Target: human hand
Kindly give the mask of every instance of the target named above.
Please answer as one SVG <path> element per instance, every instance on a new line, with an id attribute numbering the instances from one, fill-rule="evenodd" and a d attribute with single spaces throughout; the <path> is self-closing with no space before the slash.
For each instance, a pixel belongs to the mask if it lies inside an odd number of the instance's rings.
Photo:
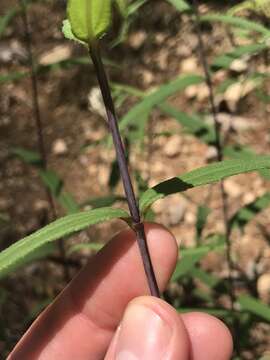
<path id="1" fill-rule="evenodd" d="M 101 359 L 114 360 L 229 360 L 232 352 L 232 340 L 229 331 L 221 321 L 209 315 L 201 313 L 192 313 L 180 315 L 168 304 L 162 300 L 149 296 L 144 296 L 149 293 L 134 233 L 130 230 L 125 230 L 114 237 L 97 255 L 90 259 L 88 263 L 57 298 L 38 318 L 26 333 L 9 356 L 7 360 L 97 360 Z M 160 290 L 165 288 L 174 270 L 177 260 L 178 250 L 174 237 L 160 225 L 148 224 L 145 227 L 149 247 Z"/>

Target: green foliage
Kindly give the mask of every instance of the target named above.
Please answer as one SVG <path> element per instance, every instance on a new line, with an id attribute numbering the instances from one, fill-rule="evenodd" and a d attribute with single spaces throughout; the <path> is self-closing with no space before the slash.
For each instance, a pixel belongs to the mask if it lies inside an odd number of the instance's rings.
<path id="1" fill-rule="evenodd" d="M 213 12 L 213 14 L 209 14 L 201 16 L 200 19 L 203 22 L 208 22 L 212 23 L 215 22 L 219 22 L 233 26 L 246 30 L 250 32 L 252 31 L 265 36 L 268 37 L 270 36 L 270 30 L 268 29 L 264 26 L 254 21 L 249 20 L 229 15 L 214 14 Z"/>
<path id="2" fill-rule="evenodd" d="M 121 130 L 125 129 L 129 125 L 134 123 L 136 124 L 143 114 L 147 113 L 152 110 L 156 106 L 157 106 L 163 102 L 169 97 L 175 94 L 180 91 L 182 91 L 189 86 L 192 85 L 201 83 L 203 81 L 203 77 L 196 75 L 189 75 L 185 76 L 182 76 L 176 79 L 165 85 L 162 85 L 159 89 L 148 95 L 140 102 L 136 105 L 121 119 L 120 128 Z"/>
<path id="3" fill-rule="evenodd" d="M 0 254 L 0 278 L 11 274 L 20 267 L 31 263 L 55 251 L 55 240 L 69 236 L 94 224 L 116 218 L 128 219 L 128 214 L 120 209 L 106 208 L 118 202 L 126 202 L 124 196 L 114 194 L 115 188 L 119 180 L 119 173 L 116 161 L 111 163 L 110 194 L 87 199 L 79 205 L 72 195 L 64 190 L 64 183 L 57 173 L 51 170 L 46 171 L 42 170 L 42 162 L 39 153 L 20 148 L 15 148 L 10 151 L 26 163 L 35 166 L 45 186 L 69 215 L 52 223 L 8 248 Z M 197 242 L 196 247 L 182 249 L 172 281 L 180 284 L 183 289 L 183 298 L 188 292 L 188 302 L 181 304 L 180 312 L 193 311 L 203 311 L 225 319 L 231 325 L 236 318 L 242 331 L 238 338 L 248 338 L 248 330 L 258 321 L 270 322 L 270 311 L 268 306 L 248 295 L 240 296 L 237 300 L 240 310 L 236 312 L 219 307 L 218 296 L 223 295 L 227 296 L 229 287 L 228 279 L 209 273 L 200 265 L 200 261 L 211 252 L 222 252 L 226 249 L 224 235 L 215 234 L 218 241 L 211 241 L 203 236 L 210 209 L 204 205 L 197 207 L 197 214 L 195 234 Z M 269 48 L 270 29 L 266 26 L 254 20 L 239 17 L 244 10 L 269 17 L 269 0 L 247 1 L 235 6 L 226 14 L 208 14 L 201 16 L 201 21 L 213 24 L 218 22 L 233 30 L 233 36 L 240 36 L 245 41 L 226 52 L 222 52 L 210 62 L 211 74 L 223 68 L 227 78 L 214 89 L 215 94 L 222 94 L 233 84 L 246 80 L 256 82 L 256 88 L 253 92 L 261 102 L 262 106 L 270 102 L 266 84 L 269 79 L 269 74 L 258 71 L 254 65 L 257 58 L 265 59 Z M 150 92 L 144 92 L 127 85 L 111 84 L 115 94 L 117 109 L 131 95 L 140 100 L 121 120 L 120 126 L 130 146 L 145 143 L 145 136 L 148 122 L 154 109 L 174 119 L 181 126 L 183 130 L 208 145 L 216 145 L 215 128 L 205 120 L 210 114 L 195 112 L 193 105 L 188 114 L 165 101 L 189 86 L 200 84 L 206 80 L 201 76 L 187 75 L 172 80 Z M 155 201 L 171 194 L 219 181 L 227 177 L 250 171 L 258 171 L 265 180 L 270 180 L 270 157 L 256 156 L 253 149 L 237 144 L 226 146 L 226 139 L 222 139 L 224 156 L 234 159 L 203 167 L 162 182 L 147 190 L 147 184 L 137 170 L 133 170 L 137 188 L 141 194 L 140 207 L 144 214 L 144 219 L 154 219 L 155 213 L 149 208 Z M 68 19 L 63 22 L 63 32 L 67 38 L 88 46 L 106 33 L 111 23 L 112 5 L 121 13 L 123 21 L 119 36 L 112 45 L 116 45 L 124 40 L 138 10 L 145 4 L 147 0 L 126 1 L 122 0 L 93 1 L 89 0 L 68 0 Z M 245 226 L 270 205 L 270 194 L 266 193 L 239 209 L 229 220 L 229 230 L 237 228 L 243 231 Z M 90 63 L 87 57 L 69 59 L 46 66 L 37 66 L 37 74 L 44 74 L 52 71 L 63 70 Z M 87 250 L 98 251 L 104 244 L 92 243 L 70 245 L 67 256 Z M 0 75 L 0 83 L 18 81 L 28 76 L 29 72 L 15 71 Z M 0 18 L 0 38 L 12 20 L 20 11 L 16 7 Z M 180 0 L 166 0 L 180 12 L 193 16 L 192 7 L 188 1 Z M 239 73 L 228 71 L 236 59 L 244 59 L 248 64 L 248 71 Z M 0 230 L 13 221 L 4 213 L 0 213 Z M 153 134 L 153 136 L 170 136 L 170 130 Z M 83 212 L 78 211 L 84 206 L 91 206 L 94 210 Z M 107 62 L 116 69 L 121 69 L 121 65 Z M 198 279 L 203 285 L 203 290 L 197 287 Z M 31 318 L 36 316 L 39 310 L 34 310 Z M 182 298 L 174 303 L 177 309 Z"/>
<path id="4" fill-rule="evenodd" d="M 62 188 L 63 184 L 62 180 L 60 179 L 54 171 L 50 170 L 40 170 L 40 176 L 42 180 L 45 185 L 50 191 L 52 193 L 54 197 L 57 197 L 59 194 Z"/>
<path id="5" fill-rule="evenodd" d="M 18 14 L 19 10 L 16 8 L 12 8 L 12 9 L 8 11 L 5 15 L 1 16 L 0 17 L 0 38 L 2 37 L 7 27 L 15 16 Z"/>
<path id="6" fill-rule="evenodd" d="M 56 240 L 75 233 L 92 225 L 118 218 L 123 218 L 127 219 L 129 217 L 125 210 L 109 208 L 102 208 L 98 209 L 82 212 L 66 216 L 55 221 L 34 233 L 22 239 L 0 253 L 0 277 L 3 277 L 12 272 L 25 263 L 25 258 L 31 256 L 41 249 L 47 244 Z"/>
<path id="7" fill-rule="evenodd" d="M 195 248 L 181 250 L 180 253 L 180 259 L 177 264 L 175 271 L 172 277 L 172 281 L 175 281 L 184 276 L 190 273 L 197 263 L 211 251 L 217 251 L 224 250 L 224 238 L 223 241 L 219 243 L 211 245 L 200 246 Z"/>
<path id="8" fill-rule="evenodd" d="M 196 239 L 198 244 L 201 238 L 202 234 L 202 233 L 207 221 L 208 215 L 209 215 L 211 211 L 208 207 L 204 206 L 199 206 L 197 211 L 196 230 Z"/>
<path id="9" fill-rule="evenodd" d="M 181 12 L 190 11 L 191 9 L 191 7 L 186 1 L 182 0 L 166 0 L 170 3 L 179 11 Z"/>
<path id="10" fill-rule="evenodd" d="M 82 206 L 90 205 L 91 206 L 94 208 L 96 208 L 112 206 L 115 202 L 122 201 L 126 202 L 126 198 L 122 196 L 112 194 L 110 195 L 93 198 L 87 199 L 87 200 L 83 202 Z"/>
<path id="11" fill-rule="evenodd" d="M 109 26 L 111 21 L 111 0 L 68 0 L 67 13 L 71 28 L 71 31 L 77 39 L 86 43 L 89 44 L 101 36 L 102 36 Z"/>
<path id="12" fill-rule="evenodd" d="M 0 75 L 0 84 L 7 83 L 7 82 L 11 82 L 19 80 L 28 76 L 28 72 L 21 72 L 18 71 L 4 75 Z"/>
<path id="13" fill-rule="evenodd" d="M 230 220 L 229 225 L 230 228 L 237 227 L 242 230 L 258 213 L 270 206 L 270 193 L 268 192 L 263 195 L 262 196 L 257 198 L 237 211 Z"/>
<path id="14" fill-rule="evenodd" d="M 115 40 L 113 41 L 112 46 L 113 47 L 123 42 L 126 38 L 130 27 L 134 21 L 137 11 L 149 0 L 136 0 L 129 3 L 127 1 L 126 6 L 126 7 L 124 11 L 120 11 L 123 17 L 123 22 L 119 34 Z"/>
<path id="15" fill-rule="evenodd" d="M 79 211 L 80 209 L 79 205 L 76 202 L 71 194 L 67 192 L 63 191 L 63 183 L 62 179 L 58 176 L 56 172 L 51 170 L 44 170 L 42 161 L 40 156 L 37 152 L 28 150 L 23 148 L 15 147 L 10 150 L 11 154 L 19 157 L 23 161 L 27 164 L 35 166 L 42 181 L 45 186 L 50 192 L 57 202 L 66 210 L 68 214 L 71 214 Z"/>
<path id="16" fill-rule="evenodd" d="M 177 109 L 170 105 L 164 103 L 158 107 L 166 114 L 174 118 L 188 133 L 192 134 L 204 142 L 208 144 L 215 144 L 216 139 L 215 134 L 214 128 L 204 122 L 199 114 L 194 114 L 190 115 Z"/>
<path id="17" fill-rule="evenodd" d="M 98 243 L 79 243 L 74 245 L 73 245 L 69 248 L 68 253 L 68 255 L 70 255 L 74 253 L 80 252 L 81 250 L 94 251 L 99 251 L 105 245 Z"/>
<path id="18" fill-rule="evenodd" d="M 144 193 L 140 199 L 140 207 L 143 212 L 156 201 L 169 195 L 184 191 L 194 187 L 205 185 L 219 181 L 227 177 L 247 172 L 263 169 L 270 169 L 270 157 L 264 156 L 258 156 L 248 159 L 250 160 L 229 160 L 216 163 L 197 169 L 185 174 L 167 180 L 158 184 Z"/>
<path id="19" fill-rule="evenodd" d="M 265 321 L 270 323 L 270 307 L 253 297 L 245 295 L 243 295 L 238 298 L 238 303 L 240 304 L 241 308 L 242 311 L 246 311 L 259 317 Z"/>
<path id="20" fill-rule="evenodd" d="M 127 0 L 115 0 L 116 3 L 122 16 L 125 17 L 129 14 L 128 13 Z"/>
<path id="21" fill-rule="evenodd" d="M 258 43 L 240 46 L 236 48 L 231 52 L 230 53 L 221 55 L 214 59 L 211 66 L 215 68 L 222 68 L 229 69 L 234 60 L 238 59 L 244 56 L 250 55 L 256 55 L 262 51 L 267 49 L 269 47 L 268 46 L 266 42 L 259 44 Z"/>
<path id="22" fill-rule="evenodd" d="M 232 7 L 229 11 L 229 14 L 233 15 L 237 15 L 240 12 L 247 10 L 249 10 L 255 13 L 260 15 L 264 15 L 265 17 L 270 18 L 270 5 L 269 0 L 247 0 L 237 5 Z"/>
<path id="23" fill-rule="evenodd" d="M 41 166 L 42 165 L 42 161 L 39 153 L 22 148 L 18 147 L 15 147 L 11 149 L 11 154 L 13 154 L 17 156 L 26 163 L 33 165 Z"/>

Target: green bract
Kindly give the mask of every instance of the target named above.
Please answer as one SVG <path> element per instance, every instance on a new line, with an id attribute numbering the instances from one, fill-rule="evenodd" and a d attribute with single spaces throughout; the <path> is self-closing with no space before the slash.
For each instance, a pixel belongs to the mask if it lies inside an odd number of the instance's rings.
<path id="1" fill-rule="evenodd" d="M 67 19 L 63 21 L 62 31 L 65 37 L 66 38 L 70 40 L 76 41 L 82 44 L 84 44 L 86 43 L 76 38 L 72 31 L 70 21 Z"/>
<path id="2" fill-rule="evenodd" d="M 65 20 L 63 24 L 63 34 L 69 39 L 76 40 L 83 43 L 90 44 L 104 34 L 110 25 L 112 13 L 112 1 L 117 3 L 120 13 L 125 17 L 126 9 L 126 0 L 68 0 L 67 12 L 68 20 Z"/>
<path id="3" fill-rule="evenodd" d="M 109 25 L 111 20 L 111 0 L 69 0 L 67 10 L 68 18 L 70 22 L 72 32 L 76 38 L 87 43 L 91 42 L 100 36 L 105 32 Z"/>

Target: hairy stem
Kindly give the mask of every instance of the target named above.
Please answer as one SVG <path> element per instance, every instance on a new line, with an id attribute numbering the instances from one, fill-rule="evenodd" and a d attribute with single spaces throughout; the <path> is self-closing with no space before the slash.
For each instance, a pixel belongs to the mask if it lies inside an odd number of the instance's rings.
<path id="1" fill-rule="evenodd" d="M 160 295 L 153 267 L 148 247 L 143 223 L 141 222 L 141 218 L 130 176 L 126 159 L 124 146 L 120 134 L 114 104 L 112 98 L 108 80 L 101 57 L 98 43 L 91 44 L 89 53 L 94 65 L 106 110 L 108 122 L 112 135 L 121 176 L 128 204 L 129 209 L 133 222 L 133 227 L 136 233 L 138 245 L 140 250 L 144 268 L 151 294 L 152 296 L 160 297 Z"/>

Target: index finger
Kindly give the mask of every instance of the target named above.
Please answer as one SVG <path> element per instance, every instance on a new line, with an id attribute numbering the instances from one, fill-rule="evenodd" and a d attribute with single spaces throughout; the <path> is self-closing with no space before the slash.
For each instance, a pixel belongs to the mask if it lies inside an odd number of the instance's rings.
<path id="1" fill-rule="evenodd" d="M 125 230 L 116 236 L 94 257 L 87 264 L 59 296 L 54 303 L 47 308 L 35 322 L 15 348 L 8 359 L 30 360 L 35 359 L 49 360 L 60 359 L 88 359 L 103 359 L 116 327 L 117 327 L 125 309 L 130 300 L 141 295 L 150 295 L 134 233 L 130 230 Z M 178 251 L 176 242 L 173 236 L 160 225 L 148 224 L 145 227 L 149 249 L 160 289 L 163 291 L 176 265 Z"/>

